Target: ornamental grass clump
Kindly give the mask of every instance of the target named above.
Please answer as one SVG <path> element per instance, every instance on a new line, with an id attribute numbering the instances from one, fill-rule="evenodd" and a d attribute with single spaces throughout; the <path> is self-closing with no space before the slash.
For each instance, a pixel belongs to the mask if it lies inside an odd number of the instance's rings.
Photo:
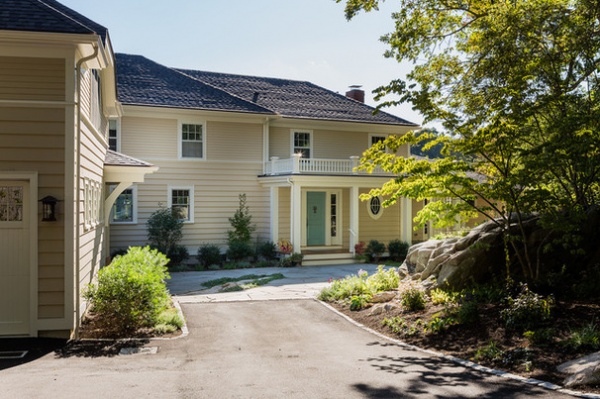
<path id="1" fill-rule="evenodd" d="M 83 295 L 89 302 L 91 306 L 91 311 L 97 324 L 108 334 L 114 336 L 121 336 L 135 331 L 141 328 L 152 327 L 156 324 L 162 311 L 169 307 L 170 299 L 164 280 L 170 278 L 167 269 L 168 260 L 165 255 L 148 247 L 131 247 L 125 255 L 117 256 L 110 264 L 99 271 L 97 283 L 88 285 L 84 290 Z"/>

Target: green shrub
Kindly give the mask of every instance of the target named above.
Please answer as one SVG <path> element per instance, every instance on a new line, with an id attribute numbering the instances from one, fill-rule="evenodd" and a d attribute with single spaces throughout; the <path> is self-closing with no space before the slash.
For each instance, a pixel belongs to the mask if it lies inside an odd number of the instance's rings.
<path id="1" fill-rule="evenodd" d="M 83 296 L 90 302 L 91 308 L 99 323 L 109 333 L 117 335 L 123 335 L 143 327 L 151 327 L 155 325 L 160 314 L 169 305 L 169 297 L 165 282 L 169 277 L 166 266 L 168 261 L 165 255 L 149 248 L 131 247 L 126 254 L 115 258 L 112 263 L 99 271 L 97 283 L 88 285 L 83 292 Z"/>
<path id="2" fill-rule="evenodd" d="M 365 294 L 372 294 L 370 289 L 366 282 L 367 278 L 367 273 L 365 272 L 358 275 L 351 275 L 344 278 L 345 279 L 334 280 L 329 288 L 328 286 L 322 290 L 319 295 L 319 299 L 324 301 L 341 300 L 348 299 L 354 296 L 359 296 Z"/>
<path id="3" fill-rule="evenodd" d="M 480 316 L 478 302 L 471 300 L 469 301 L 465 301 L 461 303 L 456 314 L 457 320 L 460 324 L 469 325 L 473 325 L 477 324 L 480 320 Z"/>
<path id="4" fill-rule="evenodd" d="M 197 257 L 198 261 L 206 268 L 212 265 L 221 265 L 221 253 L 220 249 L 217 245 L 205 243 L 200 246 L 198 250 Z"/>
<path id="5" fill-rule="evenodd" d="M 596 324 L 592 321 L 586 325 L 572 332 L 570 336 L 563 344 L 571 349 L 578 351 L 581 350 L 588 350 L 595 351 L 600 349 L 600 330 Z"/>
<path id="6" fill-rule="evenodd" d="M 272 260 L 276 258 L 277 256 L 277 246 L 275 243 L 267 241 L 268 242 L 262 242 L 257 245 L 256 254 L 261 257 L 265 260 Z"/>
<path id="7" fill-rule="evenodd" d="M 403 261 L 406 257 L 409 247 L 409 243 L 398 240 L 393 240 L 388 243 L 388 249 L 389 255 L 392 260 L 399 261 Z"/>
<path id="8" fill-rule="evenodd" d="M 542 328 L 544 329 L 533 330 L 535 331 L 529 330 L 524 332 L 523 337 L 527 339 L 530 343 L 534 345 L 541 346 L 551 343 L 554 339 L 556 332 L 553 328 Z"/>
<path id="9" fill-rule="evenodd" d="M 189 257 L 188 251 L 186 247 L 181 245 L 175 245 L 166 255 L 169 260 L 169 267 L 172 267 L 174 265 L 179 265 L 186 261 Z"/>
<path id="10" fill-rule="evenodd" d="M 180 212 L 178 208 L 162 208 L 153 212 L 147 222 L 148 238 L 151 247 L 155 248 L 169 258 L 173 256 L 172 263 L 176 264 L 175 260 L 177 259 L 179 252 L 176 248 L 182 237 L 183 222 L 180 216 Z"/>
<path id="11" fill-rule="evenodd" d="M 506 298 L 507 304 L 507 308 L 501 311 L 501 315 L 507 328 L 521 331 L 534 329 L 544 322 L 550 320 L 551 316 L 551 309 L 554 302 L 551 297 L 544 298 L 544 297 L 531 291 L 526 284 L 521 284 L 519 294 L 514 298 L 510 297 Z"/>
<path id="12" fill-rule="evenodd" d="M 226 253 L 228 259 L 232 261 L 237 262 L 247 258 L 253 256 L 253 250 L 250 244 L 246 242 L 238 241 L 230 241 L 228 249 Z"/>
<path id="13" fill-rule="evenodd" d="M 488 345 L 482 347 L 477 350 L 475 356 L 475 361 L 480 361 L 484 360 L 486 361 L 497 362 L 502 360 L 504 356 L 504 351 L 499 347 L 495 341 L 491 340 Z"/>
<path id="14" fill-rule="evenodd" d="M 458 322 L 452 317 L 441 317 L 437 316 L 433 318 L 425 325 L 424 330 L 426 332 L 430 332 L 434 334 L 437 334 L 441 332 L 446 330 L 450 326 L 455 324 Z"/>
<path id="15" fill-rule="evenodd" d="M 395 316 L 391 318 L 387 318 L 387 317 L 383 319 L 382 324 L 388 327 L 389 327 L 392 332 L 397 334 L 401 334 L 405 333 L 408 328 L 408 324 L 407 323 L 404 319 L 399 316 Z"/>
<path id="16" fill-rule="evenodd" d="M 437 305 L 450 305 L 456 303 L 457 297 L 457 293 L 450 293 L 438 288 L 432 290 L 429 294 L 432 304 Z"/>
<path id="17" fill-rule="evenodd" d="M 371 240 L 367 246 L 365 250 L 365 254 L 369 256 L 370 261 L 373 261 L 378 262 L 380 257 L 382 256 L 386 249 L 385 244 L 380 242 L 376 240 Z"/>
<path id="18" fill-rule="evenodd" d="M 371 289 L 372 292 L 374 293 L 393 290 L 398 288 L 399 282 L 399 276 L 395 269 L 391 268 L 386 271 L 383 266 L 379 265 L 377 272 L 367 278 L 367 283 Z"/>
<path id="19" fill-rule="evenodd" d="M 414 287 L 410 287 L 401 292 L 400 297 L 401 305 L 410 311 L 416 311 L 425 309 L 426 300 L 424 292 Z"/>
<path id="20" fill-rule="evenodd" d="M 365 308 L 370 301 L 371 299 L 371 295 L 369 294 L 363 294 L 361 295 L 356 295 L 351 297 L 350 300 L 350 310 L 353 311 L 357 311 L 362 309 Z"/>

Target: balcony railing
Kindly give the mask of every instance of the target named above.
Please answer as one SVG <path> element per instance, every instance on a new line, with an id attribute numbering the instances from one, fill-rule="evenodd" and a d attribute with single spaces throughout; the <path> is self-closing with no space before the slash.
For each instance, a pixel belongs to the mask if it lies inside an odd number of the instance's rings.
<path id="1" fill-rule="evenodd" d="M 292 158 L 282 159 L 278 157 L 271 157 L 270 161 L 265 164 L 265 175 L 272 175 L 299 174 L 320 174 L 343 175 L 369 175 L 364 171 L 358 171 L 357 167 L 359 163 L 359 156 L 352 156 L 348 159 L 331 159 L 309 158 L 302 158 L 300 154 L 294 154 Z M 390 173 L 377 169 L 370 174 L 377 175 L 390 175 Z"/>

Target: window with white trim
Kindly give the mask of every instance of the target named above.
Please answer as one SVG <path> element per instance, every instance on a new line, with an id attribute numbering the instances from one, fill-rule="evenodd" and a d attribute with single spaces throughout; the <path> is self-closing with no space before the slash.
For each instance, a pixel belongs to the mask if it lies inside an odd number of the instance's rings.
<path id="1" fill-rule="evenodd" d="M 194 216 L 193 202 L 194 204 L 193 195 L 193 187 L 169 187 L 169 201 L 168 205 L 173 209 L 178 211 L 181 219 L 184 222 L 193 223 L 194 219 L 193 214 Z"/>
<path id="2" fill-rule="evenodd" d="M 380 198 L 376 196 L 377 197 L 373 197 L 368 201 L 367 205 L 367 209 L 370 216 L 374 219 L 378 219 L 382 216 L 383 210 L 382 204 Z"/>
<path id="3" fill-rule="evenodd" d="M 302 153 L 302 158 L 311 158 L 312 150 L 312 131 L 293 131 L 292 138 L 292 154 Z"/>
<path id="4" fill-rule="evenodd" d="M 196 158 L 200 159 L 204 158 L 205 145 L 204 130 L 203 124 L 181 123 L 180 140 L 180 150 L 181 158 Z"/>
<path id="5" fill-rule="evenodd" d="M 388 137 L 387 135 L 375 134 L 370 134 L 369 137 L 369 147 L 379 142 L 383 142 Z"/>
<path id="6" fill-rule="evenodd" d="M 119 124 L 117 120 L 115 119 L 111 119 L 110 121 L 109 119 L 109 124 L 108 139 L 109 149 L 115 151 L 119 151 Z"/>
<path id="7" fill-rule="evenodd" d="M 135 185 L 124 190 L 117 198 L 111 209 L 110 220 L 111 224 L 132 223 L 137 223 L 136 210 L 136 204 L 137 190 Z M 111 192 L 117 187 L 113 185 L 109 188 Z"/>

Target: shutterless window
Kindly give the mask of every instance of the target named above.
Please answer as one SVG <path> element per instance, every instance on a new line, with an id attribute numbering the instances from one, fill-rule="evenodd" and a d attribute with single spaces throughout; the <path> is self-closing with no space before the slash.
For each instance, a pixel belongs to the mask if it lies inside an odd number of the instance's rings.
<path id="1" fill-rule="evenodd" d="M 371 135 L 371 140 L 370 144 L 371 146 L 379 142 L 382 142 L 388 137 L 384 136 L 379 136 L 373 135 L 372 137 Z"/>
<path id="2" fill-rule="evenodd" d="M 118 132 L 117 121 L 115 120 L 109 120 L 109 136 L 108 141 L 109 145 L 109 149 L 114 151 L 118 151 L 117 145 L 118 139 Z"/>
<path id="3" fill-rule="evenodd" d="M 190 221 L 191 211 L 191 204 L 190 189 L 171 189 L 171 204 L 172 208 L 178 210 L 181 219 L 185 221 Z"/>
<path id="4" fill-rule="evenodd" d="M 181 139 L 181 156 L 184 158 L 203 158 L 203 125 L 199 124 L 182 124 Z"/>
<path id="5" fill-rule="evenodd" d="M 293 153 L 302 153 L 302 158 L 310 158 L 311 154 L 311 136 L 310 132 L 294 132 L 294 144 Z"/>
<path id="6" fill-rule="evenodd" d="M 134 189 L 130 188 L 123 191 L 117 198 L 112 208 L 111 221 L 117 223 L 130 223 L 134 221 L 134 195 L 133 190 Z"/>

